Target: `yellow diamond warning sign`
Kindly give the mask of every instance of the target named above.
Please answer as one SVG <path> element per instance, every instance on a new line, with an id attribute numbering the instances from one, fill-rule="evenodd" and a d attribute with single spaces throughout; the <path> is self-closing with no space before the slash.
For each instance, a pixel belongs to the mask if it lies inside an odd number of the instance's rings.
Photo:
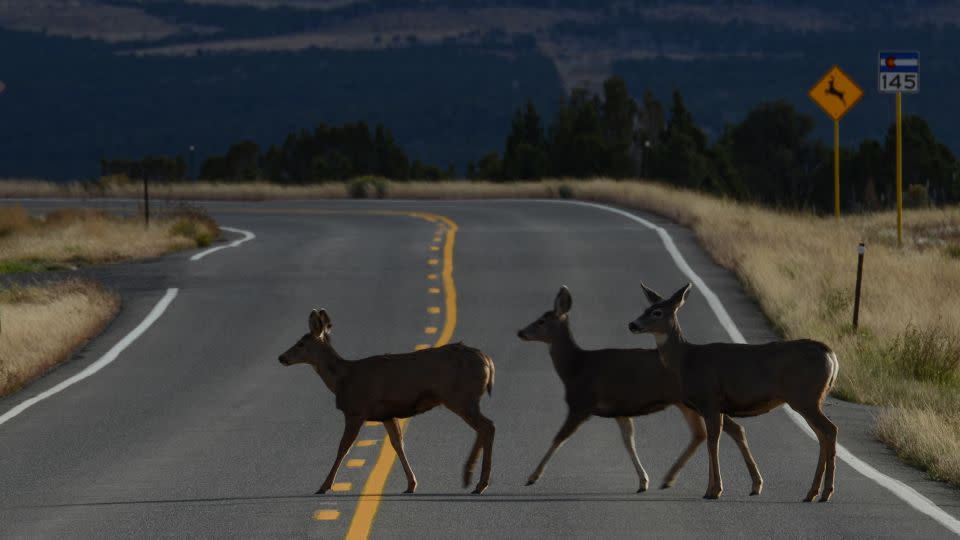
<path id="1" fill-rule="evenodd" d="M 845 115 L 863 96 L 863 92 L 855 82 L 837 66 L 833 66 L 810 90 L 808 94 L 812 100 L 818 104 L 827 115 L 836 121 Z"/>

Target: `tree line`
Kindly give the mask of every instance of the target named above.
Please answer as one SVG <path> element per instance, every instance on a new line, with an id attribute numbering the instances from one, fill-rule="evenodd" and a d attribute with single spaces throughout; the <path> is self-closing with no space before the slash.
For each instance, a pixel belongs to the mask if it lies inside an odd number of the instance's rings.
<path id="1" fill-rule="evenodd" d="M 467 178 L 506 181 L 547 178 L 585 178 L 601 176 L 615 178 L 653 178 L 679 187 L 695 189 L 778 207 L 803 208 L 825 211 L 833 208 L 833 148 L 812 137 L 815 120 L 783 100 L 758 104 L 739 124 L 727 125 L 713 143 L 696 123 L 679 90 L 674 90 L 668 112 L 649 90 L 636 102 L 621 77 L 610 77 L 604 84 L 601 96 L 576 88 L 564 99 L 550 125 L 546 127 L 532 102 L 515 112 L 502 155 L 492 151 L 467 165 Z M 960 201 L 960 165 L 950 149 L 938 141 L 923 118 L 910 115 L 903 120 L 903 156 L 904 186 L 909 202 L 942 204 Z M 840 153 L 842 207 L 853 210 L 882 208 L 894 200 L 895 127 L 891 125 L 882 141 L 868 138 L 855 147 L 842 147 Z"/>
<path id="2" fill-rule="evenodd" d="M 373 175 L 402 181 L 410 179 L 427 180 L 452 179 L 456 174 L 452 165 L 444 169 L 410 158 L 396 142 L 392 133 L 381 124 L 376 125 L 372 131 L 364 121 L 335 126 L 329 126 L 322 123 L 312 130 L 303 129 L 288 135 L 281 145 L 272 145 L 263 151 L 256 141 L 243 140 L 231 145 L 224 154 L 209 156 L 201 164 L 199 177 L 207 180 L 236 181 L 262 180 L 288 184 L 300 184 L 349 179 L 360 176 Z M 188 178 L 186 162 L 183 157 L 148 156 L 140 160 L 118 159 L 101 161 L 101 174 L 106 175 L 126 175 L 132 178 L 140 178 L 145 175 L 152 180 L 171 181 L 182 181 Z"/>
<path id="3" fill-rule="evenodd" d="M 739 124 L 728 125 L 712 143 L 686 106 L 680 92 L 674 89 L 668 109 L 648 90 L 638 102 L 631 95 L 622 77 L 606 79 L 600 95 L 578 88 L 563 99 L 550 123 L 546 124 L 532 102 L 515 111 L 502 153 L 490 152 L 467 164 L 465 177 L 506 182 L 547 178 L 650 178 L 684 188 L 694 189 L 777 207 L 830 211 L 833 207 L 833 149 L 812 135 L 815 120 L 783 100 L 763 103 L 753 108 Z M 282 143 L 263 150 L 255 141 L 245 140 L 231 145 L 225 154 L 207 157 L 200 167 L 200 178 L 233 181 L 267 180 L 280 183 L 307 183 L 349 179 L 370 174 L 396 180 L 442 180 L 456 177 L 453 165 L 444 169 L 409 158 L 382 123 L 371 129 L 363 121 L 335 126 L 323 124 L 289 134 Z M 951 150 L 938 141 L 925 121 L 917 116 L 907 116 L 903 123 L 903 170 L 907 202 L 944 204 L 960 202 L 960 165 Z M 882 140 L 868 139 L 855 146 L 841 147 L 841 205 L 848 210 L 884 208 L 894 201 L 895 128 L 892 124 Z M 185 180 L 189 169 L 183 157 L 149 156 L 140 160 L 102 160 L 101 172 L 171 181 Z"/>

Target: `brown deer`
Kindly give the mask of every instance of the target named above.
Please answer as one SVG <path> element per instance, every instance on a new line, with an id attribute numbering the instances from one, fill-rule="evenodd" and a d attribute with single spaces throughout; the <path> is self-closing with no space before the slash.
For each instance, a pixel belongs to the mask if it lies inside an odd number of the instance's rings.
<path id="1" fill-rule="evenodd" d="M 480 400 L 484 391 L 491 394 L 494 383 L 495 369 L 492 360 L 481 351 L 459 343 L 402 354 L 380 355 L 354 361 L 345 360 L 334 349 L 330 341 L 331 321 L 325 310 L 313 310 L 309 317 L 309 332 L 278 358 L 284 366 L 309 363 L 336 397 L 336 407 L 344 413 L 345 426 L 335 461 L 326 479 L 316 493 L 324 493 L 331 488 L 340 464 L 355 440 L 363 423 L 368 420 L 382 421 L 402 465 L 408 482 L 406 493 L 414 493 L 417 483 L 404 451 L 403 438 L 398 419 L 410 417 L 443 405 L 463 419 L 478 435 L 465 465 L 463 475 L 464 488 L 470 484 L 474 467 L 482 448 L 483 454 L 481 477 L 473 493 L 481 494 L 489 484 L 495 428 L 493 422 L 480 412 Z"/>
<path id="2" fill-rule="evenodd" d="M 555 451 L 591 416 L 615 418 L 621 431 L 623 441 L 639 477 L 639 493 L 647 490 L 648 477 L 640 462 L 635 449 L 633 416 L 647 415 L 674 405 L 679 408 L 691 431 L 691 440 L 665 477 L 660 489 L 672 487 L 679 471 L 707 436 L 701 417 L 680 402 L 680 389 L 678 377 L 660 363 L 656 350 L 646 349 L 618 349 L 584 350 L 575 343 L 569 325 L 569 314 L 572 304 L 572 295 L 566 287 L 561 287 L 555 299 L 554 308 L 517 333 L 520 339 L 528 341 L 541 341 L 548 344 L 554 366 L 564 385 L 568 412 L 567 417 L 546 454 L 528 480 L 527 485 L 532 485 L 538 480 Z M 743 428 L 732 420 L 728 420 L 723 427 L 740 449 L 753 481 L 751 496 L 759 494 L 762 488 L 762 479 L 749 449 Z"/>
<path id="3" fill-rule="evenodd" d="M 818 494 L 823 480 L 822 502 L 829 501 L 834 491 L 834 481 L 837 428 L 823 413 L 822 404 L 838 373 L 838 361 L 834 352 L 825 344 L 809 339 L 753 345 L 724 343 L 690 344 L 684 340 L 677 318 L 677 312 L 684 303 L 691 288 L 690 283 L 665 300 L 654 291 L 641 284 L 651 306 L 627 326 L 632 333 L 649 333 L 654 335 L 662 363 L 679 376 L 682 389 L 682 400 L 702 416 L 706 425 L 709 456 L 709 482 L 704 498 L 715 499 L 722 493 L 722 482 L 719 470 L 718 448 L 719 434 L 729 416 L 743 417 L 763 414 L 785 403 L 803 416 L 819 440 L 820 452 L 813 483 L 804 501 L 812 501 Z"/>

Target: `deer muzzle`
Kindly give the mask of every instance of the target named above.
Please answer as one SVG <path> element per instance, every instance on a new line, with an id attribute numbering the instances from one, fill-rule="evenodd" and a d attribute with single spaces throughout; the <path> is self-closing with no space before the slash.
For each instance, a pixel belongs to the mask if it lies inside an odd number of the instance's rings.
<path id="1" fill-rule="evenodd" d="M 633 333 L 640 333 L 642 332 L 642 328 L 634 322 L 630 322 L 628 325 L 628 329 Z"/>

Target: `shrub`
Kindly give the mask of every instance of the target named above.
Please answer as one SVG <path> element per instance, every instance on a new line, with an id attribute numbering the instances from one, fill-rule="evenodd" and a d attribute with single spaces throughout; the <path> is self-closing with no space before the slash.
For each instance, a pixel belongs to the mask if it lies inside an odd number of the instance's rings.
<path id="1" fill-rule="evenodd" d="M 927 381 L 943 384 L 957 382 L 960 365 L 960 337 L 948 331 L 939 324 L 923 328 L 910 326 L 888 346 L 887 358 L 902 375 L 921 381 Z"/>
<path id="2" fill-rule="evenodd" d="M 557 194 L 559 198 L 564 199 L 570 199 L 575 197 L 574 188 L 568 184 L 561 184 L 557 189 Z"/>

